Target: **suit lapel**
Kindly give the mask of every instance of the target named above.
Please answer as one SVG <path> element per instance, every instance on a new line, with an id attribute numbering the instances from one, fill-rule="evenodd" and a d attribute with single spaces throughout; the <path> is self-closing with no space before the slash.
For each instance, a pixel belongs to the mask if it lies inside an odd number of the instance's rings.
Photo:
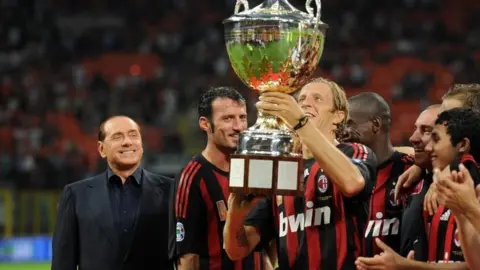
<path id="1" fill-rule="evenodd" d="M 131 249 L 139 240 L 139 236 L 142 231 L 145 224 L 145 217 L 149 217 L 148 212 L 157 211 L 160 209 L 163 196 L 163 192 L 160 187 L 155 184 L 152 180 L 149 173 L 143 169 L 142 191 L 136 215 L 136 220 L 134 226 L 133 233 L 134 235 L 130 246 L 128 251 L 125 256 L 125 260 L 129 254 Z"/>
<path id="2" fill-rule="evenodd" d="M 92 181 L 87 190 L 87 196 L 90 207 L 93 215 L 97 221 L 101 229 L 107 238 L 114 247 L 118 246 L 118 231 L 115 226 L 114 219 L 111 206 L 109 193 L 107 183 L 107 173 L 99 174 L 94 181 Z"/>

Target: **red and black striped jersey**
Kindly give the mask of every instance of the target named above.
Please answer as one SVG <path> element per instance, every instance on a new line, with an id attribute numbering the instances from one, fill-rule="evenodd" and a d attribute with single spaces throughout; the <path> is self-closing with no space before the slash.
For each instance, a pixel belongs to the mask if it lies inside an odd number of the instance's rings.
<path id="1" fill-rule="evenodd" d="M 259 270 L 264 269 L 264 252 L 254 252 L 242 260 L 236 261 L 230 260 L 223 247 L 223 228 L 225 223 L 227 211 L 227 201 L 229 196 L 228 173 L 219 169 L 212 164 L 199 154 L 191 160 L 176 178 L 174 186 L 175 190 L 171 199 L 169 239 L 169 257 L 175 261 L 185 254 L 198 254 L 200 258 L 200 269 L 211 270 Z"/>
<path id="2" fill-rule="evenodd" d="M 443 263 L 452 262 L 461 262 L 465 261 L 462 249 L 461 248 L 459 237 L 454 214 L 447 208 L 440 206 L 432 217 L 425 211 L 425 219 L 428 220 L 427 234 L 428 240 L 428 262 L 439 262 Z M 480 176 L 477 164 L 471 155 L 463 155 L 460 161 L 469 171 L 476 186 L 480 183 Z M 450 167 L 459 167 L 454 165 Z"/>
<path id="3" fill-rule="evenodd" d="M 313 160 L 307 160 L 304 180 L 305 192 L 303 197 L 285 196 L 275 196 L 258 203 L 245 219 L 245 224 L 256 227 L 261 236 L 260 248 L 272 239 L 276 239 L 279 263 L 280 269 L 325 269 L 356 269 L 355 259 L 362 254 L 363 240 L 362 234 L 368 213 L 368 201 L 374 185 L 376 158 L 372 151 L 364 145 L 353 143 L 355 144 L 339 144 L 338 148 L 349 157 L 361 172 L 365 180 L 365 188 L 361 193 L 352 198 L 344 197 L 335 183 L 331 181 L 318 163 Z"/>
<path id="4" fill-rule="evenodd" d="M 414 163 L 413 158 L 403 153 L 395 151 L 390 158 L 377 167 L 377 174 L 375 187 L 372 195 L 370 199 L 369 216 L 369 220 L 365 232 L 365 256 L 372 257 L 382 251 L 376 245 L 374 239 L 379 238 L 394 250 L 398 252 L 400 248 L 400 228 L 402 220 L 402 214 L 403 206 L 400 202 L 398 205 L 394 198 L 395 186 L 399 176 Z"/>

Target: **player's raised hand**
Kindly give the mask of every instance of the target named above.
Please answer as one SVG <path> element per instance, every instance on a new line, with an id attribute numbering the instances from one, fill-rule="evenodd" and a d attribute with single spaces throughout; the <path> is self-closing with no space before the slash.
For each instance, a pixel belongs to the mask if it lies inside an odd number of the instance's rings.
<path id="1" fill-rule="evenodd" d="M 436 181 L 438 199 L 439 203 L 452 210 L 456 214 L 463 214 L 478 207 L 478 200 L 477 198 L 473 180 L 469 172 L 462 163 L 459 167 L 459 172 L 453 170 L 449 175 L 440 174 L 433 180 Z"/>
<path id="2" fill-rule="evenodd" d="M 259 100 L 256 105 L 257 109 L 271 115 L 277 116 L 278 117 L 285 122 L 285 124 L 291 128 L 297 125 L 300 119 L 304 114 L 303 110 L 294 98 L 294 97 L 288 94 L 279 92 L 265 92 L 260 95 Z"/>
<path id="3" fill-rule="evenodd" d="M 424 203 L 424 211 L 426 211 L 430 214 L 428 215 L 434 215 L 438 208 L 438 202 L 436 188 L 436 183 L 432 183 L 429 188 L 426 194 L 425 193 Z"/>
<path id="4" fill-rule="evenodd" d="M 383 251 L 378 255 L 376 255 L 372 258 L 360 257 L 355 261 L 358 270 L 396 270 L 402 269 L 407 259 L 402 257 L 394 251 L 388 246 L 383 242 L 377 238 L 375 239 L 377 246 Z M 412 252 L 408 255 L 411 257 L 414 257 Z"/>
<path id="5" fill-rule="evenodd" d="M 421 170 L 422 169 L 415 165 L 409 168 L 400 176 L 399 177 L 397 183 L 395 187 L 395 200 L 399 203 L 402 196 L 407 195 L 408 191 L 418 183 L 421 179 Z"/>

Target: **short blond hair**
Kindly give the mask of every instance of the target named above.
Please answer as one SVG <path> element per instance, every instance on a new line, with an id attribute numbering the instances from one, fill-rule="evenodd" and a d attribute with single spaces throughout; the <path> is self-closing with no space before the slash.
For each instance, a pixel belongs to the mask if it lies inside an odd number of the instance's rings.
<path id="1" fill-rule="evenodd" d="M 450 99 L 458 99 L 463 103 L 463 107 L 476 109 L 480 111 L 480 84 L 454 84 L 444 95 L 441 100 Z"/>

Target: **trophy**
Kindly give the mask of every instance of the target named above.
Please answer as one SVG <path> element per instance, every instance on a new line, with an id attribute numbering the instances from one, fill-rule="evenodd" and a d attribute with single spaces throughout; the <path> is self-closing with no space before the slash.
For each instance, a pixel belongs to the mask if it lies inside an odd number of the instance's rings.
<path id="1" fill-rule="evenodd" d="M 306 84 L 316 68 L 323 52 L 325 35 L 327 27 L 320 19 L 321 5 L 320 0 L 315 0 L 316 13 L 312 5 L 312 0 L 306 0 L 306 7 L 307 13 L 299 11 L 286 0 L 265 0 L 262 4 L 250 10 L 247 0 L 237 0 L 233 16 L 224 21 L 226 46 L 232 68 L 240 79 L 251 89 L 260 93 L 268 91 L 274 91 L 292 94 Z M 235 153 L 231 155 L 229 182 L 230 191 L 243 194 L 268 195 L 282 195 L 303 196 L 303 159 L 300 153 L 294 152 L 294 141 L 291 133 L 282 121 L 271 115 L 259 112 L 256 123 L 240 135 L 239 144 Z M 242 5 L 244 10 L 239 12 Z"/>

